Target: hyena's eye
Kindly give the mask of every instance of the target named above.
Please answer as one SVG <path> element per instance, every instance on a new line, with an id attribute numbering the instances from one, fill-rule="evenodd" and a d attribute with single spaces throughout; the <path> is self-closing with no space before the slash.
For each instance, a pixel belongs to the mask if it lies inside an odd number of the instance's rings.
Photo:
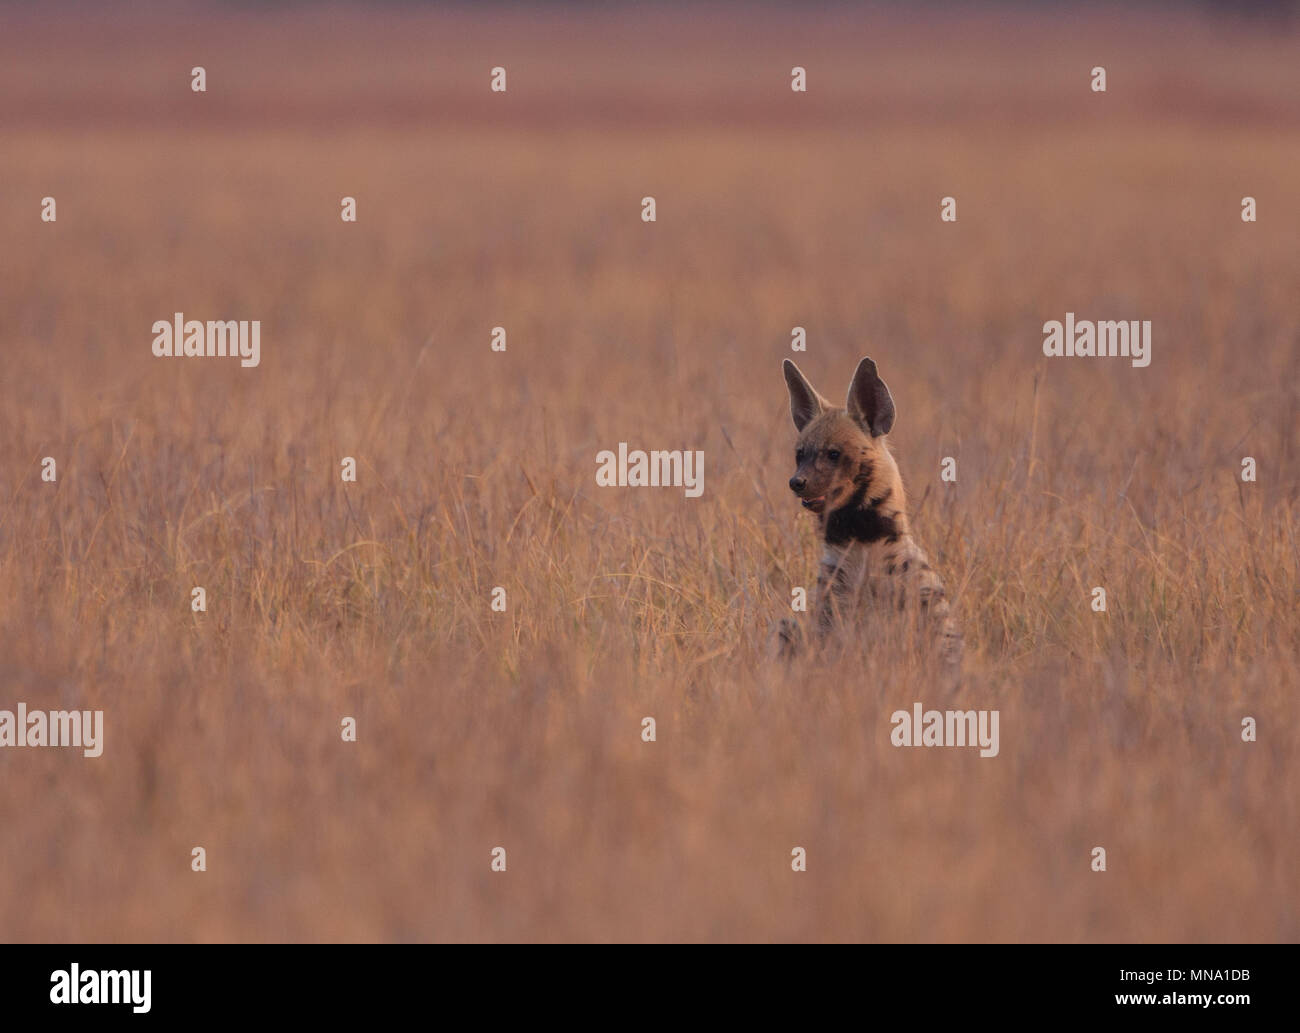
<path id="1" fill-rule="evenodd" d="M 830 449 L 827 453 L 828 458 L 833 462 L 835 462 L 839 460 L 841 456 L 841 452 L 836 449 Z"/>

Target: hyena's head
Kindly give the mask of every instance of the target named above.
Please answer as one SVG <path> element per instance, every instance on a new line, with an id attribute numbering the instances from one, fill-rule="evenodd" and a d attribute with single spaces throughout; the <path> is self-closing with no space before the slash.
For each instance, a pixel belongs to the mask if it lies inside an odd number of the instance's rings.
<path id="1" fill-rule="evenodd" d="M 879 505 L 889 499 L 890 508 L 902 509 L 902 490 L 896 465 L 884 439 L 894 423 L 895 407 L 888 388 L 880 378 L 873 359 L 863 358 L 856 369 L 844 408 L 834 407 L 817 392 L 793 362 L 786 358 L 783 365 L 794 423 L 799 433 L 795 456 L 797 467 L 788 484 L 806 508 L 820 515 L 851 505 Z"/>

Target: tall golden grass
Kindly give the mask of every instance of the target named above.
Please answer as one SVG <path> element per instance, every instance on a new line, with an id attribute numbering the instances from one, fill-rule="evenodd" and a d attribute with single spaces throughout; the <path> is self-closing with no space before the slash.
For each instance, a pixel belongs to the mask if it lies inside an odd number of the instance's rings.
<path id="1" fill-rule="evenodd" d="M 1300 936 L 1296 775 L 1298 358 L 1297 193 L 1300 76 L 1294 27 L 1205 22 L 1197 15 L 1042 14 L 996 9 L 918 23 L 895 11 L 432 12 L 386 8 L 269 14 L 216 8 L 189 16 L 6 12 L 0 92 L 6 156 L 0 178 L 0 707 L 103 708 L 106 751 L 0 750 L 0 936 L 10 940 L 631 940 L 1146 941 L 1293 940 Z M 838 401 L 859 356 L 874 356 L 899 405 L 894 440 L 920 539 L 949 583 L 968 641 L 961 705 L 1001 710 L 1001 755 L 891 747 L 889 713 L 939 700 L 922 667 L 857 647 L 781 669 L 769 660 L 767 630 L 816 571 L 814 529 L 788 492 L 793 436 L 780 369 L 795 324 L 808 328 L 807 374 Z M 150 325 L 179 310 L 196 319 L 262 319 L 262 365 L 152 357 Z M 1042 322 L 1065 315 L 1154 321 L 1152 365 L 1042 357 Z M 705 495 L 596 488 L 595 455 L 618 445 L 705 450 Z M 792 64 L 810 68 L 806 98 L 787 90 Z M 1086 90 L 1092 65 L 1108 65 L 1108 94 Z M 509 93 L 486 91 L 494 64 L 509 67 Z M 188 91 L 193 64 L 208 67 L 209 94 Z M 1241 223 L 1241 196 L 1258 198 L 1259 223 Z M 359 222 L 339 221 L 343 195 L 358 197 Z M 958 198 L 958 223 L 939 222 L 942 196 Z M 359 742 L 340 742 L 342 716 L 357 717 Z M 657 197 L 658 223 L 640 222 L 642 196 Z M 57 197 L 58 223 L 38 220 L 45 195 Z M 957 459 L 957 484 L 939 482 L 942 457 Z M 508 328 L 507 353 L 487 347 L 495 325 Z M 357 458 L 358 483 L 341 483 L 342 457 Z M 1241 457 L 1257 459 L 1258 482 L 1240 482 Z M 488 870 L 494 846 L 507 847 L 508 872 Z M 193 586 L 206 587 L 208 613 L 190 612 Z M 1108 613 L 1090 610 L 1092 587 L 1107 588 Z M 43 456 L 59 462 L 55 485 L 38 477 Z M 792 847 L 808 850 L 808 872 L 790 871 Z M 1108 871 L 1090 871 L 1092 847 L 1108 849 Z M 508 612 L 490 611 L 492 587 L 507 589 Z"/>

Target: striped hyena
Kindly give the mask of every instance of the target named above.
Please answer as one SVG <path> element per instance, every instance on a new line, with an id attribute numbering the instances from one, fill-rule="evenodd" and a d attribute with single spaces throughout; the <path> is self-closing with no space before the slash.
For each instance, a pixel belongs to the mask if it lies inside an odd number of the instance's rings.
<path id="1" fill-rule="evenodd" d="M 961 632 L 950 614 L 944 585 L 911 535 L 900 474 L 885 439 L 895 420 L 895 404 L 872 359 L 863 357 L 854 375 L 844 408 L 834 407 L 816 392 L 792 360 L 783 362 L 793 420 L 799 433 L 795 456 L 797 468 L 788 485 L 806 508 L 816 514 L 823 548 L 814 601 L 816 625 L 820 635 L 851 622 L 865 627 L 873 635 L 883 631 L 882 616 L 899 612 L 912 615 L 937 641 L 939 656 L 950 665 L 958 664 L 962 648 Z M 799 626 L 787 618 L 780 626 L 781 652 L 788 656 L 797 649 L 800 637 Z"/>

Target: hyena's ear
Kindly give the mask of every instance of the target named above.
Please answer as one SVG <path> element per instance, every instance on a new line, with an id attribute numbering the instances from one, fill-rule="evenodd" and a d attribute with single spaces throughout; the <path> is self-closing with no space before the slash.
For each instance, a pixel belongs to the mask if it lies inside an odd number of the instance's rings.
<path id="1" fill-rule="evenodd" d="M 895 418 L 895 406 L 889 390 L 878 374 L 876 364 L 872 359 L 864 357 L 858 365 L 848 392 L 846 407 L 848 415 L 861 425 L 869 430 L 873 437 L 887 434 L 893 426 Z"/>
<path id="2" fill-rule="evenodd" d="M 828 407 L 827 401 L 818 394 L 791 359 L 784 359 L 783 370 L 789 392 L 791 412 L 796 429 L 800 431 Z"/>

